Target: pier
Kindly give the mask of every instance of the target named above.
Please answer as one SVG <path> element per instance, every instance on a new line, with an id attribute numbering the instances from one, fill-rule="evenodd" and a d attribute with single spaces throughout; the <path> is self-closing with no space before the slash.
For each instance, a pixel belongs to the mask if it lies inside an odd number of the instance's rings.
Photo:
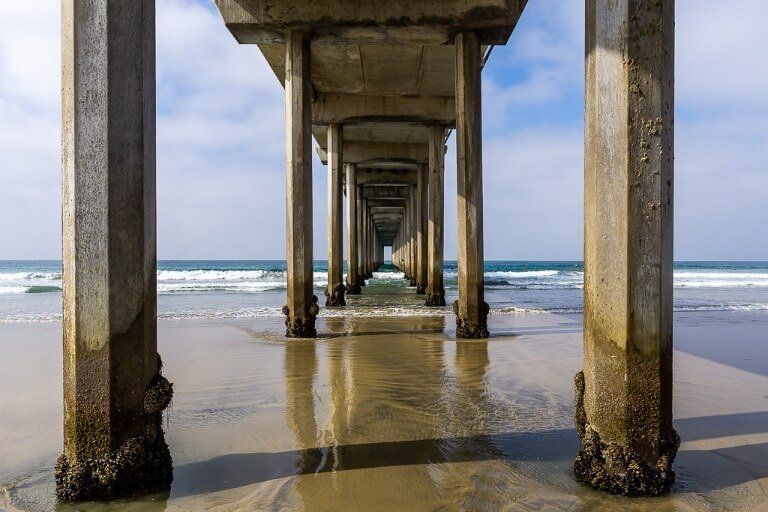
<path id="1" fill-rule="evenodd" d="M 458 299 L 453 305 L 458 339 L 489 338 L 483 255 L 482 71 L 495 46 L 508 44 L 526 5 L 526 0 L 343 0 L 332 2 L 305 0 L 215 0 L 224 24 L 239 43 L 257 45 L 285 90 L 287 291 L 284 311 L 287 338 L 317 338 L 316 320 L 321 307 L 346 308 L 348 295 L 365 294 L 365 283 L 384 262 L 385 248 L 391 248 L 393 262 L 430 308 L 446 306 L 443 278 L 444 238 L 444 181 L 446 144 L 456 143 L 458 226 Z M 57 495 L 69 501 L 127 496 L 169 488 L 173 465 L 163 434 L 162 413 L 171 400 L 173 387 L 163 376 L 157 348 L 155 154 L 155 1 L 64 0 L 62 21 L 63 207 L 64 450 L 56 469 Z M 680 441 L 672 426 L 672 308 L 674 105 L 674 0 L 586 0 L 586 36 L 584 370 L 575 376 L 576 402 L 575 421 L 582 445 L 574 464 L 575 478 L 597 489 L 623 495 L 657 495 L 667 492 L 674 481 L 673 462 Z M 313 273 L 312 161 L 315 150 L 328 172 L 328 282 L 323 303 L 314 293 Z"/>

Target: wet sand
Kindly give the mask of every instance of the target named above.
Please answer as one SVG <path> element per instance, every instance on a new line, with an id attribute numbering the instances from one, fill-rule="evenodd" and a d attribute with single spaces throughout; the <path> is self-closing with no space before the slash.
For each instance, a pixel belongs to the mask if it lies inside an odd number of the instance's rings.
<path id="1" fill-rule="evenodd" d="M 171 494 L 127 502 L 56 507 L 60 510 L 136 511 L 217 510 L 392 511 L 611 510 L 768 510 L 768 315 L 729 313 L 676 315 L 675 398 L 676 427 L 684 440 L 676 465 L 678 480 L 672 495 L 655 499 L 627 499 L 599 494 L 576 484 L 569 473 L 578 442 L 572 423 L 572 375 L 581 368 L 581 319 L 578 315 L 518 314 L 491 316 L 492 339 L 486 341 L 455 341 L 453 317 L 325 318 L 319 321 L 320 340 L 285 342 L 280 318 L 235 321 L 162 321 L 159 325 L 160 352 L 176 392 L 165 429 L 176 466 Z M 53 466 L 61 445 L 61 377 L 60 324 L 0 324 L 0 510 L 54 510 Z"/>

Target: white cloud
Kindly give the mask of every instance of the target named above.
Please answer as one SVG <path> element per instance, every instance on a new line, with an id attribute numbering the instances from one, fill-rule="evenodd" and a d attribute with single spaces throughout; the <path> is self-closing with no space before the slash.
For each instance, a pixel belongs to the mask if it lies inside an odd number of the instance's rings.
<path id="1" fill-rule="evenodd" d="M 724 2 L 720 0 L 697 0 L 677 3 L 676 46 L 676 58 L 677 78 L 676 89 L 678 101 L 687 106 L 699 108 L 721 108 L 725 106 L 768 109 L 768 68 L 764 49 L 768 41 L 768 34 L 764 28 L 768 19 L 768 3 L 763 0 L 740 0 L 736 2 Z"/>
<path id="2" fill-rule="evenodd" d="M 60 252 L 60 165 L 59 154 L 60 138 L 59 87 L 60 51 L 59 6 L 57 2 L 0 2 L 0 258 L 29 258 L 54 256 Z"/>
<path id="3" fill-rule="evenodd" d="M 160 257 L 282 258 L 284 254 L 284 132 L 282 87 L 255 46 L 239 46 L 208 3 L 197 0 L 160 0 L 158 6 L 158 198 Z M 508 46 L 495 49 L 484 82 L 486 255 L 490 258 L 579 258 L 580 252 L 582 186 L 581 111 L 583 84 L 584 0 L 540 0 L 530 2 Z M 718 0 L 677 2 L 676 249 L 679 258 L 768 258 L 768 240 L 758 236 L 768 215 L 764 192 L 768 186 L 768 131 L 763 128 L 768 112 L 768 70 L 759 58 L 768 40 L 762 26 L 768 17 L 768 3 L 758 0 L 725 3 Z M 60 133 L 59 94 L 60 53 L 59 2 L 0 1 L 0 258 L 57 258 L 60 251 Z M 446 196 L 446 255 L 455 257 L 455 155 L 453 138 L 447 158 Z M 325 258 L 325 167 L 315 160 L 315 256 Z"/>
<path id="4" fill-rule="evenodd" d="M 768 187 L 768 131 L 764 127 L 768 111 L 768 70 L 759 59 L 768 39 L 763 26 L 768 16 L 768 3 L 758 0 L 725 3 L 718 0 L 677 2 L 676 47 L 676 257 L 680 259 L 768 259 L 768 240 L 759 236 L 768 213 L 765 191 Z M 485 127 L 486 253 L 502 257 L 555 257 L 576 258 L 580 256 L 581 218 L 582 142 L 580 109 L 557 113 L 562 103 L 583 105 L 584 0 L 550 0 L 529 4 L 508 47 L 495 49 L 485 86 Z"/>

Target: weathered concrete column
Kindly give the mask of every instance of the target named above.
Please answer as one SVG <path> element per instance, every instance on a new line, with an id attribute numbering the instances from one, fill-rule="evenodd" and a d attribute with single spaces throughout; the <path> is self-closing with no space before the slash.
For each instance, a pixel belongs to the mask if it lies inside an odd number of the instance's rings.
<path id="1" fill-rule="evenodd" d="M 286 100 L 286 134 L 287 224 L 286 228 L 287 248 L 287 304 L 282 311 L 286 314 L 286 337 L 310 338 L 316 336 L 315 320 L 319 310 L 313 291 L 312 165 L 311 72 L 310 40 L 308 33 L 301 31 L 287 31 L 286 36 L 285 82 Z"/>
<path id="2" fill-rule="evenodd" d="M 358 186 L 358 277 L 357 277 L 359 285 L 362 287 L 366 287 L 365 252 L 365 212 L 367 200 L 362 197 L 362 187 Z"/>
<path id="3" fill-rule="evenodd" d="M 433 126 L 430 133 L 429 150 L 429 192 L 428 239 L 427 244 L 428 260 L 427 264 L 428 274 L 427 295 L 426 306 L 446 306 L 443 277 L 444 261 L 444 166 L 445 144 L 445 130 L 443 126 Z"/>
<path id="4" fill-rule="evenodd" d="M 367 199 L 364 208 L 365 234 L 364 242 L 365 254 L 365 265 L 364 274 L 366 279 L 372 278 L 372 259 L 371 255 L 372 233 L 372 222 L 369 208 L 367 207 Z"/>
<path id="5" fill-rule="evenodd" d="M 410 201 L 408 198 L 405 202 L 403 213 L 403 217 L 401 221 L 401 228 L 402 234 L 401 249 L 403 265 L 402 269 L 406 280 L 410 280 L 409 271 L 409 260 L 410 250 L 409 246 L 410 230 Z"/>
<path id="6" fill-rule="evenodd" d="M 410 281 L 409 285 L 412 287 L 417 287 L 418 267 L 418 226 L 417 221 L 419 217 L 418 204 L 419 191 L 416 186 L 412 186 L 410 191 L 409 204 L 409 220 L 410 233 L 409 248 L 410 270 L 409 275 Z"/>
<path id="7" fill-rule="evenodd" d="M 155 17 L 154 0 L 122 2 L 63 0 L 62 7 L 62 143 L 63 308 L 64 448 L 55 468 L 56 494 L 63 501 L 108 499 L 169 489 L 172 479 L 172 462 L 162 429 L 162 413 L 172 398 L 172 385 L 160 374 L 161 365 L 157 350 L 156 319 L 156 264 Z"/>
<path id="8" fill-rule="evenodd" d="M 384 244 L 381 233 L 377 227 L 376 232 L 376 270 L 378 271 L 384 263 Z"/>
<path id="9" fill-rule="evenodd" d="M 346 166 L 347 209 L 347 295 L 359 295 L 361 291 L 358 279 L 359 270 L 358 261 L 358 214 L 357 205 L 358 201 L 357 170 L 355 164 L 349 163 Z"/>
<path id="10" fill-rule="evenodd" d="M 398 227 L 398 231 L 396 235 L 393 243 L 392 258 L 392 263 L 398 270 L 402 270 L 402 264 L 400 255 L 401 247 L 401 242 L 402 222 Z"/>
<path id="11" fill-rule="evenodd" d="M 343 277 L 343 188 L 342 180 L 343 170 L 343 143 L 342 139 L 343 127 L 339 124 L 333 124 L 328 127 L 327 135 L 328 139 L 328 236 L 328 285 L 325 292 L 326 298 L 326 306 L 335 307 L 345 306 L 345 287 Z"/>
<path id="12" fill-rule="evenodd" d="M 428 201 L 428 167 L 423 165 L 418 168 L 417 185 L 417 213 L 416 217 L 417 229 L 417 274 L 416 278 L 417 294 L 426 294 L 428 276 L 427 265 L 428 261 L 427 248 Z"/>
<path id="13" fill-rule="evenodd" d="M 672 465 L 680 441 L 672 426 L 673 242 L 674 0 L 588 0 L 587 5 L 586 110 L 585 149 L 585 212 L 584 371 L 576 376 L 576 424 L 583 442 L 574 467 L 577 479 L 607 492 L 629 495 L 657 495 L 668 491 L 674 480 Z"/>
<path id="14" fill-rule="evenodd" d="M 402 268 L 401 250 L 402 244 L 402 220 L 398 228 L 398 233 L 395 242 L 397 247 L 396 252 L 396 259 L 393 255 L 393 261 L 400 271 Z"/>
<path id="15" fill-rule="evenodd" d="M 488 306 L 484 300 L 483 212 L 482 165 L 481 63 L 481 50 L 476 33 L 462 32 L 456 36 L 456 54 L 457 148 L 458 236 L 458 299 L 454 304 L 457 326 L 457 338 L 488 338 L 487 320 Z"/>

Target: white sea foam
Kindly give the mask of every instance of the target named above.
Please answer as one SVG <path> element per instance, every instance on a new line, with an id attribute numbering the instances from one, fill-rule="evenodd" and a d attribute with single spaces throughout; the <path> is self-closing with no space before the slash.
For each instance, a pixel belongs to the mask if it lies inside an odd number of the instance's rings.
<path id="1" fill-rule="evenodd" d="M 231 281 L 235 281 L 273 278 L 278 279 L 283 277 L 285 273 L 281 271 L 251 270 L 158 270 L 157 275 L 158 281 L 215 281 L 220 280 Z"/>
<path id="2" fill-rule="evenodd" d="M 716 271 L 710 272 L 681 270 L 674 272 L 674 280 L 675 286 L 690 288 L 723 288 L 746 287 L 768 287 L 768 273 L 746 272 L 742 272 L 734 271 L 730 272 Z"/>
<path id="3" fill-rule="evenodd" d="M 286 288 L 287 275 L 285 270 L 215 270 L 192 269 L 188 270 L 158 270 L 158 293 L 165 294 L 219 292 L 244 293 L 259 293 Z M 487 287 L 497 289 L 525 289 L 534 290 L 581 289 L 583 285 L 583 271 L 545 269 L 524 271 L 490 271 L 485 274 Z M 721 288 L 725 289 L 740 288 L 768 288 L 768 273 L 751 270 L 739 271 L 686 269 L 674 271 L 674 285 L 678 288 Z M 0 295 L 31 293 L 55 292 L 61 287 L 61 272 L 0 272 Z M 403 280 L 403 272 L 375 272 L 373 279 L 387 281 Z M 327 272 L 317 270 L 313 275 L 315 287 L 327 287 Z M 446 270 L 444 276 L 449 287 L 454 286 L 458 273 L 454 270 Z"/>
<path id="4" fill-rule="evenodd" d="M 519 279 L 527 279 L 541 277 L 548 277 L 560 275 L 560 271 L 554 270 L 541 270 L 539 271 L 493 271 L 485 273 L 485 277 Z M 582 274 L 581 272 L 575 273 L 573 274 Z"/>
<path id="5" fill-rule="evenodd" d="M 0 295 L 20 294 L 27 293 L 30 287 L 18 286 L 0 286 Z"/>
<path id="6" fill-rule="evenodd" d="M 381 306 L 379 307 L 350 307 L 343 309 L 335 309 L 321 308 L 319 318 L 369 318 L 392 317 L 447 317 L 452 315 L 451 307 L 439 308 L 416 306 Z M 220 310 L 180 311 L 162 312 L 157 317 L 162 320 L 201 320 L 265 318 L 283 318 L 282 308 L 272 307 L 253 307 L 251 308 L 237 308 Z M 674 308 L 674 312 L 749 312 L 768 311 L 768 303 L 725 303 L 721 304 L 695 305 L 681 305 Z M 518 306 L 492 307 L 490 315 L 539 314 L 579 314 L 583 312 L 583 308 L 541 308 Z M 48 323 L 61 321 L 61 313 L 44 313 L 42 314 L 18 314 L 0 317 L 0 323 Z"/>
<path id="7" fill-rule="evenodd" d="M 404 272 L 373 272 L 373 278 L 379 280 L 401 280 L 405 278 Z"/>
<path id="8" fill-rule="evenodd" d="M 15 272 L 13 273 L 0 273 L 0 282 L 34 280 L 42 280 L 57 281 L 61 280 L 61 273 L 56 272 L 52 273 L 22 272 Z"/>

